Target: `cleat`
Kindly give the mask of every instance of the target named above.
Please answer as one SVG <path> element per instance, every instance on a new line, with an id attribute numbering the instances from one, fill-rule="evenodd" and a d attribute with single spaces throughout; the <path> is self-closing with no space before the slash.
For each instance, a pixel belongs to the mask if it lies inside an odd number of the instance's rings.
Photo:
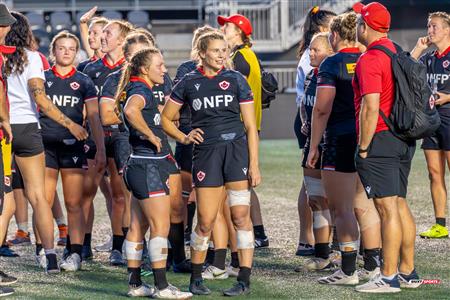
<path id="1" fill-rule="evenodd" d="M 144 283 L 141 286 L 137 287 L 133 287 L 129 286 L 129 290 L 127 294 L 130 297 L 152 297 L 155 292 L 155 288 Z"/>
<path id="2" fill-rule="evenodd" d="M 112 250 L 112 236 L 110 236 L 109 240 L 108 240 L 104 243 L 100 245 L 97 245 L 94 249 L 98 252 L 111 252 Z"/>
<path id="3" fill-rule="evenodd" d="M 331 258 L 325 259 L 319 257 L 315 257 L 310 259 L 309 259 L 305 262 L 304 267 L 307 271 L 329 271 L 335 269 L 337 266 L 329 259 Z"/>
<path id="4" fill-rule="evenodd" d="M 351 275 L 350 276 L 345 274 L 341 269 L 340 269 L 331 275 L 324 277 L 318 279 L 318 282 L 322 284 L 337 285 L 355 285 L 359 283 L 358 275 L 357 272 L 353 272 L 355 273 Z"/>
<path id="5" fill-rule="evenodd" d="M 204 281 L 203 279 L 197 279 L 190 283 L 189 290 L 192 294 L 197 295 L 207 295 L 211 294 L 211 290 L 207 287 L 205 286 Z"/>
<path id="6" fill-rule="evenodd" d="M 445 227 L 438 224 L 435 224 L 428 230 L 421 233 L 420 232 L 420 237 L 423 238 L 429 239 L 433 239 L 448 238 L 449 234 L 448 233 L 448 229 Z"/>
<path id="7" fill-rule="evenodd" d="M 191 261 L 188 259 L 186 259 L 181 262 L 177 264 L 174 263 L 172 266 L 173 268 L 173 272 L 176 273 L 191 273 Z"/>
<path id="8" fill-rule="evenodd" d="M 63 253 L 61 259 L 64 260 L 65 260 L 69 257 L 70 253 L 68 249 L 66 247 L 63 251 Z"/>
<path id="9" fill-rule="evenodd" d="M 363 255 L 358 254 L 357 257 L 357 258 L 356 262 L 358 267 L 363 268 L 364 266 L 364 259 Z"/>
<path id="10" fill-rule="evenodd" d="M 46 265 L 45 270 L 47 274 L 55 274 L 60 273 L 60 270 L 58 266 L 56 254 L 49 254 L 44 256 L 46 260 Z"/>
<path id="11" fill-rule="evenodd" d="M 390 280 L 386 279 L 382 277 L 381 272 L 380 274 L 376 276 L 376 277 L 364 284 L 356 286 L 355 289 L 356 291 L 366 293 L 397 293 L 401 291 L 398 276 L 395 276 L 394 279 Z"/>
<path id="12" fill-rule="evenodd" d="M 35 257 L 37 262 L 41 268 L 46 269 L 47 265 L 47 260 L 46 258 L 44 249 L 41 249 L 38 256 L 37 254 Z"/>
<path id="13" fill-rule="evenodd" d="M 5 297 L 13 294 L 14 293 L 14 289 L 7 287 L 0 287 L 0 297 Z"/>
<path id="14" fill-rule="evenodd" d="M 0 256 L 5 257 L 18 257 L 20 256 L 11 249 L 9 247 L 6 243 L 5 245 L 1 246 L 0 249 Z"/>
<path id="15" fill-rule="evenodd" d="M 235 267 L 231 266 L 231 263 L 230 265 L 226 266 L 226 270 L 230 278 L 231 277 L 237 277 L 240 269 L 239 267 Z"/>
<path id="16" fill-rule="evenodd" d="M 64 260 L 60 262 L 60 268 L 65 271 L 71 271 L 73 272 L 81 269 L 81 260 L 80 256 L 76 253 L 72 253 Z"/>
<path id="17" fill-rule="evenodd" d="M 7 243 L 9 246 L 26 245 L 30 245 L 31 243 L 30 234 L 29 232 L 25 232 L 21 230 L 17 230 L 15 235 L 14 239 L 8 240 Z"/>
<path id="18" fill-rule="evenodd" d="M 418 288 L 422 283 L 415 269 L 408 275 L 400 273 L 398 275 L 398 279 L 400 283 L 400 287 L 403 288 L 409 288 L 413 289 L 414 288 Z"/>
<path id="19" fill-rule="evenodd" d="M 227 279 L 229 275 L 228 274 L 225 268 L 224 270 L 223 270 L 216 267 L 212 265 L 211 265 L 207 267 L 205 271 L 202 272 L 202 277 L 203 279 L 212 280 L 218 280 Z"/>
<path id="20" fill-rule="evenodd" d="M 259 238 L 255 238 L 254 243 L 255 249 L 262 248 L 270 247 L 269 246 L 269 241 L 267 237 L 263 239 Z"/>
<path id="21" fill-rule="evenodd" d="M 161 299 L 191 299 L 194 295 L 190 292 L 185 292 L 181 291 L 173 285 L 169 284 L 168 287 L 162 290 L 155 289 L 155 291 L 153 295 L 152 294 L 152 298 Z"/>
<path id="22" fill-rule="evenodd" d="M 121 266 L 125 265 L 125 260 L 124 260 L 121 252 L 117 250 L 113 250 L 110 255 L 109 260 L 111 265 L 116 266 Z"/>
<path id="23" fill-rule="evenodd" d="M 90 246 L 84 246 L 83 244 L 82 251 L 82 260 L 92 260 L 93 258 L 93 254 L 92 250 Z"/>
<path id="24" fill-rule="evenodd" d="M 244 283 L 240 281 L 236 282 L 233 287 L 227 290 L 224 290 L 222 295 L 232 297 L 237 296 L 246 295 L 250 293 L 250 287 L 248 286 Z"/>
<path id="25" fill-rule="evenodd" d="M 373 279 L 380 274 L 380 268 L 378 267 L 371 271 L 370 271 L 363 268 L 357 270 L 358 277 L 360 281 L 369 281 Z"/>
<path id="26" fill-rule="evenodd" d="M 151 263 L 147 261 L 143 261 L 141 265 L 141 276 L 146 277 L 151 276 L 153 274 L 152 270 Z"/>
<path id="27" fill-rule="evenodd" d="M 297 248 L 296 255 L 297 256 L 313 256 L 315 252 L 314 253 L 314 248 L 312 245 L 301 243 L 300 242 Z"/>
<path id="28" fill-rule="evenodd" d="M 339 266 L 341 265 L 342 259 L 340 251 L 331 251 L 330 255 L 329 256 L 330 261 L 334 264 L 334 265 Z"/>
<path id="29" fill-rule="evenodd" d="M 18 280 L 18 279 L 12 276 L 8 275 L 5 273 L 1 271 L 0 272 L 0 286 L 5 286 L 13 284 L 17 282 Z"/>

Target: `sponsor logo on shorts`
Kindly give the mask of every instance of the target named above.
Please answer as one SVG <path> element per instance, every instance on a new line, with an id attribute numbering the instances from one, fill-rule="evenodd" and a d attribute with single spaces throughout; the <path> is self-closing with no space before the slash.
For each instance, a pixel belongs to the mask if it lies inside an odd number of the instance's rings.
<path id="1" fill-rule="evenodd" d="M 219 87 L 223 90 L 227 90 L 229 88 L 230 84 L 228 81 L 223 81 L 219 83 Z"/>
<path id="2" fill-rule="evenodd" d="M 158 126 L 159 125 L 160 125 L 161 118 L 159 113 L 157 113 L 157 115 L 156 113 L 154 117 L 153 121 L 154 119 L 154 124 Z"/>
<path id="3" fill-rule="evenodd" d="M 76 82 L 71 82 L 73 83 L 70 83 L 71 88 L 74 90 L 79 90 L 77 89 L 81 86 Z"/>
<path id="4" fill-rule="evenodd" d="M 167 179 L 165 183 L 168 189 L 169 187 L 170 189 L 169 180 L 169 179 Z"/>
<path id="5" fill-rule="evenodd" d="M 201 85 L 198 83 L 197 83 L 193 86 L 195 87 L 198 92 Z"/>
<path id="6" fill-rule="evenodd" d="M 11 187 L 10 177 L 8 176 L 4 176 L 4 184 L 9 187 L 10 185 Z"/>
<path id="7" fill-rule="evenodd" d="M 366 192 L 370 194 L 371 190 L 371 187 L 370 186 L 366 186 L 365 188 Z"/>
<path id="8" fill-rule="evenodd" d="M 446 68 L 450 65 L 450 61 L 449 60 L 445 60 L 442 64 L 443 67 Z"/>
<path id="9" fill-rule="evenodd" d="M 206 174 L 202 171 L 198 171 L 196 175 L 198 180 L 201 182 L 203 181 L 206 176 Z"/>
<path id="10" fill-rule="evenodd" d="M 90 147 L 86 144 L 84 144 L 84 150 L 86 154 L 90 149 Z"/>
<path id="11" fill-rule="evenodd" d="M 246 175 L 247 175 L 248 169 L 246 168 L 242 168 L 243 173 Z"/>
<path id="12" fill-rule="evenodd" d="M 95 77 L 98 78 L 100 76 L 101 72 L 96 72 Z"/>
<path id="13" fill-rule="evenodd" d="M 80 157 L 72 157 L 73 160 L 75 164 L 76 164 L 79 158 Z"/>
<path id="14" fill-rule="evenodd" d="M 53 85 L 53 82 L 49 81 L 47 81 L 47 84 L 49 88 Z"/>
<path id="15" fill-rule="evenodd" d="M 433 109 L 435 105 L 435 99 L 434 95 L 431 95 L 429 99 L 429 103 L 430 109 Z"/>

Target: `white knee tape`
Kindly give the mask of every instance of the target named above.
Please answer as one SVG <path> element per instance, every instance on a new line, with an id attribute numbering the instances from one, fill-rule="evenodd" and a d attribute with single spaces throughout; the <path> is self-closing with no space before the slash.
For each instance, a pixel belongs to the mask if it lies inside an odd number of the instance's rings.
<path id="1" fill-rule="evenodd" d="M 209 237 L 205 237 L 199 236 L 194 230 L 191 234 L 191 238 L 190 245 L 194 250 L 199 251 L 204 251 L 208 250 L 208 243 Z"/>
<path id="2" fill-rule="evenodd" d="M 327 210 L 313 211 L 313 228 L 315 229 L 319 229 L 327 226 L 331 226 L 331 217 L 330 212 L 327 208 Z"/>
<path id="3" fill-rule="evenodd" d="M 325 197 L 326 197 L 323 185 L 321 179 L 315 178 L 309 176 L 305 176 L 304 179 L 305 186 L 306 190 L 308 196 Z"/>
<path id="4" fill-rule="evenodd" d="M 227 191 L 228 195 L 228 203 L 230 207 L 239 205 L 243 205 L 250 206 L 250 199 L 251 195 L 250 190 L 238 190 L 240 191 L 233 190 L 229 190 Z"/>
<path id="5" fill-rule="evenodd" d="M 142 259 L 143 251 L 144 245 L 143 247 L 143 242 L 134 242 L 127 240 L 125 240 L 125 256 L 127 260 L 134 260 L 141 261 Z"/>
<path id="6" fill-rule="evenodd" d="M 168 247 L 168 242 L 167 238 L 160 237 L 156 237 L 149 240 L 148 246 L 150 257 L 151 262 L 153 262 L 162 261 L 167 259 Z"/>
<path id="7" fill-rule="evenodd" d="M 360 243 L 359 238 L 358 240 L 349 242 L 340 242 L 339 245 L 340 251 L 346 252 L 351 251 L 358 251 L 359 249 Z"/>
<path id="8" fill-rule="evenodd" d="M 251 231 L 237 230 L 237 248 L 240 249 L 253 249 L 254 247 L 254 238 L 253 231 Z"/>

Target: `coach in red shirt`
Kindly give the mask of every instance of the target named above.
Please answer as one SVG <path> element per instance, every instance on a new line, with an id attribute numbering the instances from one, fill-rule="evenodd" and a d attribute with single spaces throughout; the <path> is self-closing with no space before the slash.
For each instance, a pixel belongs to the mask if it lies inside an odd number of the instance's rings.
<path id="1" fill-rule="evenodd" d="M 367 47 L 367 51 L 361 55 L 357 63 L 353 82 L 356 117 L 356 125 L 359 138 L 359 146 L 355 161 L 358 173 L 369 198 L 373 198 L 382 221 L 382 243 L 383 263 L 380 276 L 375 277 L 367 283 L 356 287 L 356 291 L 375 293 L 389 293 L 400 292 L 400 284 L 404 287 L 417 287 L 418 284 L 411 283 L 410 279 L 419 279 L 414 269 L 414 244 L 416 232 L 415 223 L 405 199 L 407 193 L 408 177 L 415 148 L 415 143 L 406 143 L 393 135 L 379 113 L 380 109 L 387 117 L 391 112 L 394 100 L 395 87 L 390 58 L 384 52 L 372 48 L 376 45 L 381 45 L 396 53 L 395 44 L 386 36 L 390 26 L 390 13 L 384 6 L 376 1 L 364 6 L 358 2 L 353 8 L 359 14 L 357 26 L 357 38 L 360 43 Z"/>

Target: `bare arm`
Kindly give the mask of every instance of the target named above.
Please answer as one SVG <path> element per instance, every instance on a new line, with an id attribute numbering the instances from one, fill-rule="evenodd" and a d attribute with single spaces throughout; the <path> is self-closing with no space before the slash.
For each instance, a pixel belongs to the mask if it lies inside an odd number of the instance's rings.
<path id="1" fill-rule="evenodd" d="M 247 135 L 249 155 L 249 177 L 251 186 L 255 187 L 261 183 L 261 177 L 259 169 L 259 152 L 258 154 L 259 140 L 258 133 L 256 123 L 254 104 L 250 103 L 251 104 L 240 104 L 240 108 L 243 120 Z"/>
<path id="2" fill-rule="evenodd" d="M 122 122 L 118 115 L 116 103 L 114 100 L 107 98 L 102 97 L 100 100 L 100 113 L 101 121 L 102 125 L 106 126 L 111 125 L 121 124 Z"/>
<path id="3" fill-rule="evenodd" d="M 359 147 L 362 149 L 367 149 L 369 146 L 375 133 L 378 121 L 379 111 L 380 93 L 365 94 L 362 99 L 359 123 L 360 125 Z"/>
<path id="4" fill-rule="evenodd" d="M 429 41 L 428 37 L 420 37 L 417 42 L 415 47 L 414 48 L 411 52 L 411 56 L 417 60 L 419 59 L 422 54 L 431 44 Z"/>
<path id="5" fill-rule="evenodd" d="M 105 168 L 106 162 L 105 148 L 104 141 L 104 134 L 102 126 L 100 121 L 99 114 L 98 100 L 92 100 L 85 103 L 87 118 L 89 122 L 97 149 L 96 156 L 96 166 L 100 169 Z"/>
<path id="6" fill-rule="evenodd" d="M 161 117 L 162 126 L 167 135 L 168 135 L 177 141 L 183 144 L 188 144 L 192 143 L 199 144 L 204 141 L 202 136 L 203 132 L 200 128 L 193 129 L 188 135 L 186 135 L 178 129 L 176 125 L 173 121 L 178 120 L 179 118 L 179 111 L 182 106 L 173 102 L 172 100 L 168 100 L 165 105 Z"/>
<path id="7" fill-rule="evenodd" d="M 89 30 L 88 23 L 89 21 L 94 15 L 97 10 L 97 5 L 83 15 L 80 19 L 80 23 L 79 26 L 81 41 L 84 49 L 89 57 L 92 57 L 95 53 L 93 52 L 95 51 L 90 48 L 88 38 L 89 40 Z"/>

